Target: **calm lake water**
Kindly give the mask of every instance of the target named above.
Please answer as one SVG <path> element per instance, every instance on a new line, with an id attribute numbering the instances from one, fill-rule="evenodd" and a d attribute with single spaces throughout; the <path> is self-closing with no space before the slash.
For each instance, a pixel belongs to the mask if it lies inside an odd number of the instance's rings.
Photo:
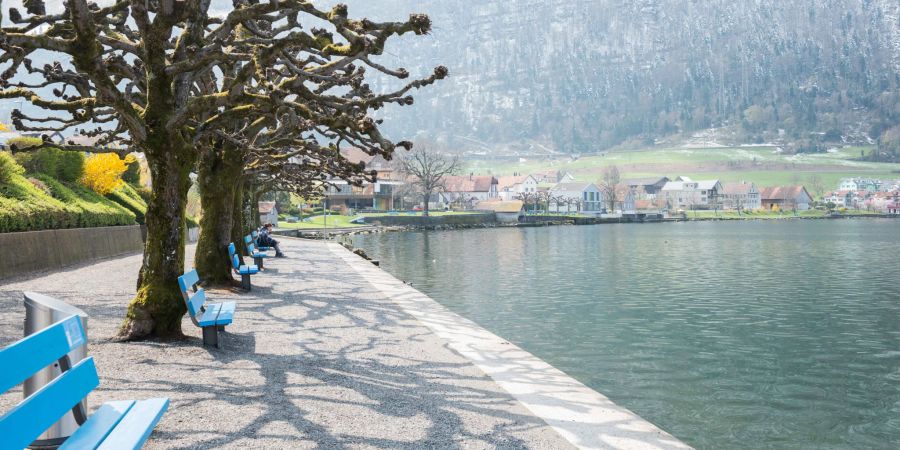
<path id="1" fill-rule="evenodd" d="M 381 261 L 383 268 L 455 311 L 529 351 L 697 448 L 806 448 L 900 448 L 900 220 L 814 220 L 638 224 L 398 233 L 356 236 L 353 242 Z"/>

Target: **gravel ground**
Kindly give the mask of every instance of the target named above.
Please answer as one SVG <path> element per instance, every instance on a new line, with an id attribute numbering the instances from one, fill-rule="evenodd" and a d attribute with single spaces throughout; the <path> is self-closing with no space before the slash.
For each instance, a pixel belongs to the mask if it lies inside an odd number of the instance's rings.
<path id="1" fill-rule="evenodd" d="M 89 398 L 92 408 L 106 401 L 164 396 L 171 398 L 171 405 L 145 449 L 241 448 L 246 449 L 349 448 L 541 448 L 564 449 L 572 446 L 539 418 L 534 416 L 472 363 L 448 347 L 447 343 L 362 279 L 322 243 L 283 239 L 288 259 L 267 259 L 265 273 L 253 277 L 253 293 L 223 290 L 209 292 L 211 301 L 232 300 L 238 302 L 235 321 L 223 336 L 223 350 L 202 347 L 200 331 L 186 318 L 183 325 L 188 341 L 117 343 L 109 341 L 123 317 L 128 300 L 133 296 L 140 255 L 111 259 L 61 271 L 8 281 L 0 289 L 0 346 L 20 338 L 24 314 L 22 291 L 34 291 L 53 296 L 85 310 L 89 315 L 89 353 L 95 358 L 102 384 Z M 0 411 L 5 411 L 21 398 L 20 390 L 0 396 Z"/>

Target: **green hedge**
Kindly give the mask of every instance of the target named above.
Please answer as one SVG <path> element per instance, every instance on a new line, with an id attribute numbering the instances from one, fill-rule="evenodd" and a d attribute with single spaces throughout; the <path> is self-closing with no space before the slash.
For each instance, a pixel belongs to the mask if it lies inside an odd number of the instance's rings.
<path id="1" fill-rule="evenodd" d="M 135 215 L 124 207 L 95 193 L 91 190 L 76 183 L 63 183 L 46 174 L 38 174 L 33 177 L 34 183 L 23 176 L 21 167 L 9 164 L 8 154 L 0 152 L 0 219 L 0 232 L 30 231 L 48 229 L 126 225 L 135 224 Z"/>
<path id="2" fill-rule="evenodd" d="M 77 182 L 82 176 L 84 172 L 85 157 L 82 152 L 72 151 L 65 151 L 53 148 L 46 148 L 35 151 L 27 151 L 16 153 L 15 157 L 17 162 L 26 169 L 27 173 L 35 173 L 45 174 L 55 178 L 61 181 L 72 183 Z"/>
<path id="3" fill-rule="evenodd" d="M 134 214 L 138 223 L 145 224 L 145 216 L 148 206 L 138 191 L 134 187 L 127 183 L 106 195 L 106 197 L 124 207 Z"/>

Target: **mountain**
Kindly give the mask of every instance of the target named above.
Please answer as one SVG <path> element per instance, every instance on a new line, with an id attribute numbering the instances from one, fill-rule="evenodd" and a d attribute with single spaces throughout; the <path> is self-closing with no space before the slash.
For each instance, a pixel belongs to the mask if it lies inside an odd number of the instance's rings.
<path id="1" fill-rule="evenodd" d="M 405 137 L 418 135 L 472 148 L 541 148 L 564 153 L 592 152 L 631 140 L 650 141 L 675 134 L 689 136 L 696 131 L 717 127 L 727 130 L 726 138 L 748 142 L 785 140 L 813 145 L 820 141 L 869 142 L 900 123 L 900 2 L 893 0 L 523 0 L 374 0 L 349 3 L 351 16 L 366 16 L 378 20 L 397 20 L 412 12 L 428 12 L 434 23 L 432 36 L 403 38 L 389 45 L 383 61 L 406 67 L 413 73 L 427 73 L 438 63 L 450 67 L 450 78 L 416 95 L 417 106 L 388 110 L 388 131 Z"/>

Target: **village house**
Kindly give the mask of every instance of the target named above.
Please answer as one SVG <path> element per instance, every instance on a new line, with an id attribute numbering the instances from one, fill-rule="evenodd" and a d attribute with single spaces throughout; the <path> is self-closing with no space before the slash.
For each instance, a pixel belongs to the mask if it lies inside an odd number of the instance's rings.
<path id="1" fill-rule="evenodd" d="M 499 198 L 504 201 L 515 200 L 523 193 L 533 193 L 537 191 L 538 183 L 536 179 L 530 175 L 515 175 L 511 176 L 503 176 L 497 177 Z"/>
<path id="2" fill-rule="evenodd" d="M 659 194 L 664 196 L 671 208 L 686 209 L 716 209 L 720 207 L 720 197 L 723 190 L 722 184 L 717 180 L 705 180 L 695 181 L 687 177 L 679 177 L 674 181 L 670 181 L 665 184 Z"/>
<path id="3" fill-rule="evenodd" d="M 554 197 L 570 200 L 567 202 L 551 202 L 548 208 L 550 212 L 562 213 L 571 212 L 582 212 L 580 213 L 599 215 L 604 211 L 602 196 L 599 188 L 594 183 L 576 182 L 570 182 L 566 183 L 558 183 L 550 189 L 550 194 Z"/>
<path id="4" fill-rule="evenodd" d="M 568 183 L 575 182 L 576 178 L 572 174 L 567 171 L 548 170 L 532 173 L 531 175 L 538 184 L 549 184 Z"/>
<path id="5" fill-rule="evenodd" d="M 365 182 L 362 186 L 354 186 L 344 180 L 329 180 L 329 185 L 325 190 L 325 196 L 329 207 L 342 207 L 358 210 L 391 210 L 400 205 L 403 188 L 406 184 L 401 174 L 395 170 L 394 166 L 380 155 L 370 155 L 359 149 L 351 148 L 341 150 L 341 156 L 351 162 L 365 164 L 366 171 L 376 171 L 376 183 Z"/>
<path id="6" fill-rule="evenodd" d="M 635 189 L 626 184 L 623 183 L 616 186 L 615 191 L 616 195 L 615 202 L 615 212 L 623 214 L 634 214 L 636 211 L 636 198 Z"/>
<path id="7" fill-rule="evenodd" d="M 882 184 L 882 180 L 863 178 L 842 178 L 840 181 L 838 190 L 855 191 L 866 191 L 872 193 L 879 191 Z"/>
<path id="8" fill-rule="evenodd" d="M 892 200 L 886 204 L 885 209 L 885 213 L 891 215 L 895 215 L 900 216 L 900 191 L 894 191 Z"/>
<path id="9" fill-rule="evenodd" d="M 498 178 L 491 176 L 476 176 L 471 174 L 467 176 L 448 176 L 443 178 L 443 192 L 449 194 L 447 199 L 452 202 L 456 200 L 456 197 L 462 196 L 468 200 L 470 199 L 475 202 L 498 198 L 499 197 L 498 186 Z"/>
<path id="10" fill-rule="evenodd" d="M 723 183 L 722 204 L 724 209 L 737 210 L 756 210 L 761 208 L 760 193 L 754 183 L 740 182 L 735 183 Z"/>
<path id="11" fill-rule="evenodd" d="M 524 202 L 520 200 L 511 200 L 509 201 L 487 201 L 479 202 L 475 207 L 476 210 L 487 211 L 491 211 L 495 213 L 497 221 L 501 223 L 515 223 L 520 221 L 525 217 Z"/>
<path id="12" fill-rule="evenodd" d="M 623 183 L 631 188 L 639 199 L 654 199 L 668 181 L 672 181 L 667 177 L 651 177 L 649 178 L 641 178 L 624 180 Z"/>
<path id="13" fill-rule="evenodd" d="M 846 190 L 839 190 L 835 191 L 826 193 L 823 197 L 823 201 L 826 203 L 833 203 L 836 207 L 841 208 L 848 208 L 852 206 L 853 202 L 853 192 Z"/>
<path id="14" fill-rule="evenodd" d="M 261 224 L 270 223 L 277 227 L 278 223 L 278 212 L 276 202 L 266 202 L 260 201 L 258 204 L 258 212 Z"/>
<path id="15" fill-rule="evenodd" d="M 765 187 L 760 193 L 762 208 L 769 210 L 808 210 L 813 199 L 803 185 L 792 185 L 790 186 Z"/>

